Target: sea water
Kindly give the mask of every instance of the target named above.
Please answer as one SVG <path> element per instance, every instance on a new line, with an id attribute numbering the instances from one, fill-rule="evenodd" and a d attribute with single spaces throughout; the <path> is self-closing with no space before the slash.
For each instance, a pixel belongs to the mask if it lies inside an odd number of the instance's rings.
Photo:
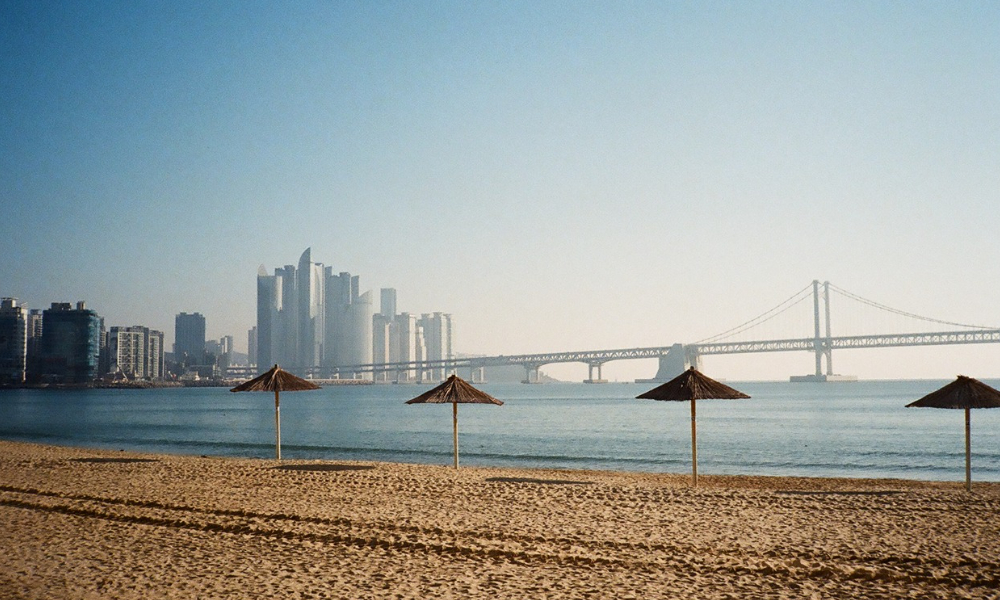
<path id="1" fill-rule="evenodd" d="M 699 473 L 899 478 L 952 481 L 964 481 L 964 411 L 903 407 L 948 381 L 865 381 L 842 383 L 727 382 L 752 396 L 750 400 L 703 400 L 696 403 Z M 505 405 L 459 405 L 460 453 L 462 464 L 500 466 L 686 473 L 691 469 L 690 403 L 634 399 L 652 384 L 568 384 L 484 384 L 478 387 L 504 401 Z M 171 388 L 142 390 L 0 390 L 0 438 L 61 445 L 161 453 L 273 458 L 275 441 L 274 400 L 270 393 L 230 393 L 226 388 Z M 451 405 L 405 405 L 405 401 L 428 389 L 429 385 L 370 385 L 366 386 L 329 386 L 317 391 L 285 393 L 281 396 L 282 457 L 286 459 L 342 459 L 451 464 L 452 451 Z M 973 480 L 1000 481 L 1000 411 L 972 410 Z"/>

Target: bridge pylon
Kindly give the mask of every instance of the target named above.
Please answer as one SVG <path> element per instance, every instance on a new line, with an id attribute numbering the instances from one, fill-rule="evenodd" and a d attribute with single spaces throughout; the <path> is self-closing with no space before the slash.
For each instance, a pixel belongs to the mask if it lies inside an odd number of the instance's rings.
<path id="1" fill-rule="evenodd" d="M 830 310 L 829 281 L 823 283 L 822 302 L 824 308 L 823 315 L 826 319 L 821 319 L 820 304 L 821 300 L 819 280 L 813 280 L 814 315 L 814 334 L 812 348 L 815 358 L 815 374 L 789 377 L 791 382 L 811 382 L 856 381 L 856 376 L 847 376 L 834 374 L 832 364 L 832 340 Z M 825 335 L 821 335 L 821 321 L 825 321 Z M 826 374 L 823 373 L 822 365 L 824 356 L 826 360 Z"/>

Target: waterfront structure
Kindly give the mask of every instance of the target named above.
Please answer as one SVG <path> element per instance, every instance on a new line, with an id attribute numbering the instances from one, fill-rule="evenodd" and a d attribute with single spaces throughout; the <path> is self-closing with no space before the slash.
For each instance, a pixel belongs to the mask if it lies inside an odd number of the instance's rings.
<path id="1" fill-rule="evenodd" d="M 51 307 L 43 312 L 43 331 L 41 347 L 41 379 L 46 382 L 57 383 L 87 383 L 96 379 L 98 372 L 102 323 L 100 318 L 95 311 L 87 309 L 83 301 L 77 303 L 75 310 L 70 303 L 52 303 Z"/>
<path id="2" fill-rule="evenodd" d="M 180 364 L 186 366 L 203 365 L 205 358 L 205 344 L 206 340 L 205 333 L 206 328 L 205 317 L 199 313 L 190 314 L 182 312 L 175 316 L 175 331 L 174 354 L 175 360 Z"/>
<path id="3" fill-rule="evenodd" d="M 28 327 L 26 307 L 20 304 L 17 298 L 0 298 L 0 383 L 24 383 L 26 376 L 27 338 Z"/>

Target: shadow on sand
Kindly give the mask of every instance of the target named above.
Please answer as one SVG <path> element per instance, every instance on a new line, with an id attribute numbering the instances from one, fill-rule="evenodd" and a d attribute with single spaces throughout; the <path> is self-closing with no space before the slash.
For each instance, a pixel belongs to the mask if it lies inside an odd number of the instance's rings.
<path id="1" fill-rule="evenodd" d="M 330 471 L 354 471 L 374 469 L 374 466 L 362 465 L 332 464 L 292 464 L 290 465 L 280 465 L 271 468 L 275 469 L 289 471 L 315 471 L 319 472 Z"/>

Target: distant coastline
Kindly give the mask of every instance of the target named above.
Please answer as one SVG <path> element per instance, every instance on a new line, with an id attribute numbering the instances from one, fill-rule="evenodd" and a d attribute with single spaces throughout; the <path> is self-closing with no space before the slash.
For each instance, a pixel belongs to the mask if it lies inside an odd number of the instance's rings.
<path id="1" fill-rule="evenodd" d="M 73 390 L 96 389 L 151 389 L 174 388 L 206 388 L 217 387 L 228 388 L 242 383 L 243 380 L 200 380 L 198 381 L 143 381 L 103 382 L 99 381 L 84 383 L 72 383 L 0 384 L 0 390 L 24 389 L 43 390 Z M 316 383 L 322 386 L 347 385 L 371 385 L 372 381 L 349 379 L 339 380 L 317 380 Z"/>

